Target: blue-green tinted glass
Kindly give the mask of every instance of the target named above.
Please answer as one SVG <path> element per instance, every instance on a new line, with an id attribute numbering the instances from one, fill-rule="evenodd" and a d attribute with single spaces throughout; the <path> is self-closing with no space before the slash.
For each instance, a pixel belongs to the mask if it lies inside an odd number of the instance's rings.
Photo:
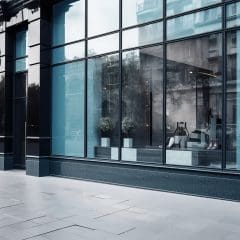
<path id="1" fill-rule="evenodd" d="M 141 24 L 147 22 L 155 20 L 161 18 L 163 15 L 163 0 L 123 0 L 123 27 L 124 27 Z"/>
<path id="2" fill-rule="evenodd" d="M 163 38 L 163 26 L 162 22 L 157 23 L 145 26 L 127 30 L 123 31 L 123 49 L 135 47 L 140 46 L 162 42 Z"/>
<path id="3" fill-rule="evenodd" d="M 239 26 L 240 24 L 240 2 L 236 3 L 235 3 L 227 5 L 227 27 L 232 27 Z"/>
<path id="4" fill-rule="evenodd" d="M 66 0 L 58 3 L 53 6 L 53 29 L 52 27 L 53 35 L 53 39 L 52 41 L 53 45 L 58 45 L 78 40 L 83 39 L 85 35 L 85 0 L 71 1 L 73 0 Z"/>
<path id="5" fill-rule="evenodd" d="M 84 62 L 77 62 L 59 66 L 53 67 L 52 72 L 52 155 L 60 155 L 82 157 L 84 156 L 84 86 L 84 72 L 85 66 Z"/>
<path id="6" fill-rule="evenodd" d="M 216 7 L 218 8 L 209 9 L 205 11 L 201 11 L 196 13 L 187 15 L 180 17 L 175 18 L 167 21 L 167 39 L 169 40 L 203 33 L 217 30 L 221 29 L 222 25 L 222 8 L 220 7 Z"/>
<path id="7" fill-rule="evenodd" d="M 26 71 L 28 67 L 27 68 L 28 63 L 28 59 L 26 58 L 22 58 L 20 59 L 19 59 L 15 61 L 15 72 L 17 72 Z"/>
<path id="8" fill-rule="evenodd" d="M 214 4 L 220 3 L 222 1 L 220 0 L 166 0 L 167 4 L 167 16 L 169 16 L 182 13 L 188 11 L 190 11 L 194 9 L 198 9 L 204 7 Z"/>
<path id="9" fill-rule="evenodd" d="M 72 45 L 66 45 L 66 46 L 53 49 L 52 54 L 52 63 L 55 64 L 63 62 L 65 62 L 79 59 L 84 58 L 85 54 L 85 43 L 83 42 L 79 42 L 81 43 L 70 44 Z"/>
<path id="10" fill-rule="evenodd" d="M 93 39 L 88 41 L 88 56 L 92 56 L 106 53 L 116 51 L 119 49 L 119 34 L 112 34 L 106 36 Z"/>
<path id="11" fill-rule="evenodd" d="M 88 138 L 87 150 L 88 158 L 100 158 L 118 160 L 119 132 L 119 90 L 120 86 L 119 79 L 119 54 L 114 54 L 90 59 L 88 61 L 88 101 L 87 99 L 88 107 L 88 117 L 87 140 Z"/>
<path id="12" fill-rule="evenodd" d="M 93 36 L 113 31 L 118 29 L 119 27 L 119 0 L 88 0 L 88 36 Z"/>
<path id="13" fill-rule="evenodd" d="M 15 52 L 15 56 L 16 58 L 25 57 L 27 54 L 27 31 L 20 31 L 22 32 L 18 32 L 16 33 Z"/>

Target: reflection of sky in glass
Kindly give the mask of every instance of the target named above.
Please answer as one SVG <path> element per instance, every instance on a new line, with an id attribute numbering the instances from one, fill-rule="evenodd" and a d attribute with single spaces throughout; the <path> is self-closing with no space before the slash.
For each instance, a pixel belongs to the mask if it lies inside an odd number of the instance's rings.
<path id="1" fill-rule="evenodd" d="M 67 45 L 68 46 L 53 49 L 52 56 L 52 63 L 55 64 L 66 61 L 76 60 L 77 59 L 84 58 L 85 54 L 85 42 L 80 42 L 75 44 Z"/>
<path id="2" fill-rule="evenodd" d="M 78 1 L 72 2 L 72 0 L 66 0 L 68 1 L 63 1 L 54 5 L 53 10 L 53 45 L 57 45 L 66 43 L 78 40 L 83 39 L 85 35 L 85 5 L 84 0 L 80 0 Z"/>
<path id="3" fill-rule="evenodd" d="M 162 35 L 163 31 L 162 27 L 162 22 L 158 22 L 160 23 L 151 24 L 146 26 L 123 31 L 123 49 L 129 48 L 146 45 L 148 44 L 152 44 L 160 42 L 162 42 Z"/>
<path id="4" fill-rule="evenodd" d="M 145 22 L 152 21 L 158 19 L 162 17 L 163 4 L 163 0 L 123 0 L 123 27 L 140 24 Z"/>
<path id="5" fill-rule="evenodd" d="M 112 34 L 102 37 L 98 38 L 88 41 L 88 56 L 92 56 L 109 52 L 117 51 L 119 48 L 119 34 Z"/>
<path id="6" fill-rule="evenodd" d="M 112 31 L 117 30 L 119 27 L 119 0 L 88 0 L 88 35 L 91 36 L 101 34 Z"/>

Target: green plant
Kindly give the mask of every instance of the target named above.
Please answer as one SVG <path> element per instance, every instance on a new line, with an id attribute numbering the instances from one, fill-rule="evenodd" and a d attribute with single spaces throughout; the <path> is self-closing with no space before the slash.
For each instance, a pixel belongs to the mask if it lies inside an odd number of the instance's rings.
<path id="1" fill-rule="evenodd" d="M 131 118 L 127 117 L 125 117 L 122 121 L 122 130 L 126 137 L 130 137 L 131 134 L 136 127 L 136 125 Z"/>
<path id="2" fill-rule="evenodd" d="M 114 127 L 112 120 L 108 117 L 103 117 L 102 119 L 101 117 L 99 124 L 99 128 L 101 132 L 101 136 L 104 137 L 110 137 L 112 131 Z"/>

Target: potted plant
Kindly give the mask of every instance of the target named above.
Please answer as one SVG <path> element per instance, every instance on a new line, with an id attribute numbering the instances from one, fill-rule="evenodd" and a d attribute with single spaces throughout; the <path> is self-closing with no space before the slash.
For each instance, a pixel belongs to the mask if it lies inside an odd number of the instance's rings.
<path id="1" fill-rule="evenodd" d="M 125 117 L 122 122 L 122 130 L 124 134 L 123 145 L 124 148 L 132 148 L 133 146 L 133 141 L 132 134 L 134 130 L 136 127 L 136 125 L 131 118 L 127 117 Z"/>
<path id="2" fill-rule="evenodd" d="M 114 127 L 113 124 L 112 120 L 108 117 L 103 117 L 102 119 L 101 117 L 99 124 L 99 128 L 101 132 L 101 147 L 110 147 L 110 139 L 111 133 Z"/>

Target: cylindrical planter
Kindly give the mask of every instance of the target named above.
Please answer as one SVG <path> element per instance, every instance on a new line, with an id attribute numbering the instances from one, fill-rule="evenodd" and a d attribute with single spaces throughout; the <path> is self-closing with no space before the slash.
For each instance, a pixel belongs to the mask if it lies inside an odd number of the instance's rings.
<path id="1" fill-rule="evenodd" d="M 126 148 L 132 148 L 133 146 L 133 138 L 124 138 L 123 141 L 123 147 Z"/>
<path id="2" fill-rule="evenodd" d="M 110 138 L 104 138 L 106 137 L 103 138 L 102 136 L 101 141 L 101 147 L 110 147 Z"/>

